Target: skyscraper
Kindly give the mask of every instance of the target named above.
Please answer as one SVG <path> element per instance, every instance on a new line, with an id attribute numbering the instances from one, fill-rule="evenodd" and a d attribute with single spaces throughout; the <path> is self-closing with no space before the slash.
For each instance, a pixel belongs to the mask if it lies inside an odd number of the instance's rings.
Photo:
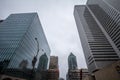
<path id="1" fill-rule="evenodd" d="M 76 57 L 73 53 L 70 53 L 69 57 L 68 55 L 68 69 L 73 70 L 77 69 L 77 64 Z"/>
<path id="2" fill-rule="evenodd" d="M 80 80 L 80 69 L 78 69 L 77 63 L 76 56 L 71 52 L 69 56 L 68 57 L 68 73 L 66 75 L 66 80 Z"/>
<path id="3" fill-rule="evenodd" d="M 41 57 L 39 59 L 38 69 L 37 67 L 38 71 L 45 70 L 47 70 L 48 60 L 48 58 L 46 54 L 45 54 L 41 55 Z"/>
<path id="4" fill-rule="evenodd" d="M 118 49 L 114 47 L 115 45 L 113 47 L 112 38 L 111 40 L 109 36 L 108 38 L 109 33 L 108 35 L 106 31 L 105 31 L 103 27 L 100 23 L 95 16 L 95 14 L 99 17 L 98 19 L 102 21 L 100 22 L 107 23 L 105 24 L 110 25 L 110 23 L 105 22 L 107 21 L 109 17 L 104 17 L 104 15 L 108 15 L 102 8 L 97 5 L 95 5 L 91 4 L 91 5 L 81 5 L 75 6 L 74 14 L 76 22 L 76 23 L 80 37 L 83 49 L 87 64 L 89 72 L 91 72 L 91 73 L 96 71 L 97 70 L 102 68 L 118 60 L 119 60 L 119 58 L 117 54 L 118 51 L 115 49 Z M 100 4 L 104 1 L 100 0 L 93 0 L 95 1 L 91 0 L 88 0 L 88 3 L 86 4 L 90 4 L 90 1 L 92 2 L 91 3 L 95 3 L 96 4 L 98 2 Z M 93 11 L 89 8 L 94 8 Z M 111 27 L 108 26 L 108 28 L 106 28 L 107 30 Z M 97 15 L 100 14 L 99 16 Z M 99 14 L 96 14 L 97 13 Z M 105 19 L 102 19 L 103 18 Z"/>
<path id="5" fill-rule="evenodd" d="M 119 25 L 120 21 L 120 1 L 118 0 L 88 0 L 87 5 L 88 8 L 91 14 L 94 18 L 99 26 L 106 37 L 107 39 L 110 43 L 120 58 L 120 23 Z"/>
<path id="6" fill-rule="evenodd" d="M 12 70 L 10 71 L 17 69 L 15 70 L 29 69 L 33 69 L 34 66 L 34 69 L 40 68 L 39 63 L 43 60 L 39 60 L 40 56 L 44 54 L 48 57 L 46 59 L 48 60 L 50 55 L 50 49 L 44 33 L 40 22 L 38 17 L 37 13 L 23 13 L 21 14 L 12 14 L 5 20 L 0 24 L 0 62 L 1 72 L 7 72 L 4 70 Z M 47 63 L 46 64 L 44 67 L 47 68 Z"/>

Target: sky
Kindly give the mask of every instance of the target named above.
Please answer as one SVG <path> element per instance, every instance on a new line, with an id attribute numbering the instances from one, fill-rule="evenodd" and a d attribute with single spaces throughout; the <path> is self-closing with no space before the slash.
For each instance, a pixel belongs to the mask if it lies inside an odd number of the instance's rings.
<path id="1" fill-rule="evenodd" d="M 70 53 L 71 51 L 75 55 L 77 59 L 78 66 L 79 70 L 81 68 L 86 68 L 86 64 L 83 52 L 81 45 L 80 39 L 78 33 L 73 14 L 74 9 L 74 5 L 80 5 L 85 4 L 87 0 L 0 0 L 0 19 L 4 19 L 8 17 L 10 14 L 15 13 L 21 13 L 36 12 L 38 13 L 42 26 L 46 36 L 48 42 L 51 50 L 51 55 L 54 55 L 59 57 L 59 61 L 60 77 L 66 78 L 66 73 L 68 69 L 68 62 L 67 60 Z"/>

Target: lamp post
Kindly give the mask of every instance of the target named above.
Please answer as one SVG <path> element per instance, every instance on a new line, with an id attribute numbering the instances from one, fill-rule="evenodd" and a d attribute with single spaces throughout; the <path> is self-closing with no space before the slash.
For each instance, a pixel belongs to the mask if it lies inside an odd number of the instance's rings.
<path id="1" fill-rule="evenodd" d="M 32 69 L 34 72 L 36 61 L 37 63 L 37 58 L 39 51 L 39 43 L 36 37 L 35 39 L 37 43 L 37 53 L 33 58 L 32 63 L 33 69 Z"/>

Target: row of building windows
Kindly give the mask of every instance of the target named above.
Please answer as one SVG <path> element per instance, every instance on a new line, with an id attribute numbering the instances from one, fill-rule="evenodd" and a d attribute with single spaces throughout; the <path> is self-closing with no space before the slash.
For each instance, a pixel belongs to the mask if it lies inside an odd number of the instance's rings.
<path id="1" fill-rule="evenodd" d="M 85 8 L 84 16 L 87 23 L 91 32 L 90 33 L 88 32 L 86 32 L 86 34 L 90 48 L 91 52 L 91 54 L 95 54 L 94 55 L 90 55 L 88 58 L 88 64 L 90 65 L 96 60 L 97 61 L 101 61 L 99 60 L 104 61 L 102 60 L 106 61 L 113 60 L 118 60 L 119 59 L 117 55 L 112 47 L 108 41 L 103 33 L 94 19 L 87 8 Z M 110 53 L 112 54 L 110 55 L 108 55 Z M 111 55 L 115 55 L 112 57 Z M 91 33 L 91 36 L 90 34 Z"/>
<path id="2" fill-rule="evenodd" d="M 119 50 L 120 50 L 120 23 L 119 25 L 120 21 L 120 14 L 116 9 L 109 5 L 103 2 L 103 4 L 89 5 L 90 8 L 93 13 L 100 22 L 106 31 L 113 41 Z"/>

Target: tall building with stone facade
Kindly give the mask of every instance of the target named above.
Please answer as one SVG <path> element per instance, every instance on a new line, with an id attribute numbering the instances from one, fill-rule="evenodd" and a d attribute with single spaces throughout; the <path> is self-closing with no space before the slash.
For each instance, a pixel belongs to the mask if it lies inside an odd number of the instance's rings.
<path id="1" fill-rule="evenodd" d="M 75 6 L 74 13 L 75 18 L 76 22 L 76 23 L 80 37 L 86 60 L 88 68 L 91 73 L 102 68 L 119 60 L 119 52 L 117 46 L 113 43 L 113 39 L 109 37 L 114 34 L 115 34 L 113 30 L 113 34 L 112 33 L 112 31 L 108 31 L 112 34 L 107 33 L 106 29 L 107 30 L 111 30 L 110 29 L 116 27 L 112 20 L 108 19 L 110 16 L 106 11 L 110 9 L 105 10 L 104 8 L 112 8 L 108 5 L 107 5 L 105 1 L 101 0 L 88 0 L 87 5 L 79 5 Z M 110 20 L 110 23 L 107 22 L 107 20 Z M 116 35 L 119 34 L 117 31 Z M 105 28 L 105 24 L 106 26 L 108 28 Z M 112 19 L 112 14 L 111 17 Z M 119 39 L 118 41 L 120 41 Z M 114 15 L 113 16 L 114 18 Z"/>

